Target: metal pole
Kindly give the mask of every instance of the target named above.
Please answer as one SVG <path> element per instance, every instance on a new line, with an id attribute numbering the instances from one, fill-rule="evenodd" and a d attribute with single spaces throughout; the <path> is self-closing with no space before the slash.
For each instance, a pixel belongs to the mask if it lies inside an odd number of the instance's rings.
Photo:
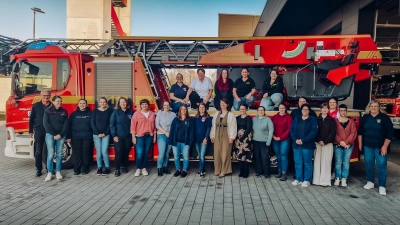
<path id="1" fill-rule="evenodd" d="M 35 39 L 35 21 L 36 11 L 32 11 L 34 12 L 33 27 L 33 39 Z"/>
<path id="2" fill-rule="evenodd" d="M 373 29 L 373 38 L 375 42 L 376 40 L 377 27 L 378 15 L 379 10 L 375 10 L 374 26 Z"/>

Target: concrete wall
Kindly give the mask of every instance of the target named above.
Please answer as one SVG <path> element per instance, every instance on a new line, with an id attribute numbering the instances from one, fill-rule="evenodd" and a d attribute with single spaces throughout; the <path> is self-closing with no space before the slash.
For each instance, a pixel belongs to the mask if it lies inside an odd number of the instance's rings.
<path id="1" fill-rule="evenodd" d="M 252 37 L 257 25 L 260 18 L 260 16 L 258 15 L 247 15 L 227 14 L 219 14 L 219 23 L 218 36 L 221 37 Z"/>
<path id="2" fill-rule="evenodd" d="M 86 39 L 111 39 L 111 0 L 67 0 L 67 13 L 66 17 L 67 23 L 67 38 Z"/>
<path id="3" fill-rule="evenodd" d="M 6 102 L 11 93 L 11 77 L 7 76 L 0 76 L 0 114 L 4 112 L 5 112 L 6 108 Z"/>

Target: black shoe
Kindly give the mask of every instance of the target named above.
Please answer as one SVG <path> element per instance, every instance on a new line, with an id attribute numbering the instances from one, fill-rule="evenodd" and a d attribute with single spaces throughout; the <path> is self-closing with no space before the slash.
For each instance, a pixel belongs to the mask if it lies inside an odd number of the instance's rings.
<path id="1" fill-rule="evenodd" d="M 266 179 L 269 179 L 269 176 L 268 175 L 264 175 L 265 180 Z"/>
<path id="2" fill-rule="evenodd" d="M 106 175 L 110 174 L 111 170 L 110 172 L 110 168 L 105 168 L 105 169 L 102 174 L 102 175 Z"/>
<path id="3" fill-rule="evenodd" d="M 80 173 L 76 172 L 74 172 L 74 175 L 80 175 Z"/>
<path id="4" fill-rule="evenodd" d="M 163 173 L 167 174 L 171 174 L 171 173 L 168 169 L 167 167 L 163 167 Z"/>
<path id="5" fill-rule="evenodd" d="M 122 167 L 121 169 L 122 173 L 128 173 L 128 171 L 127 167 Z"/>
<path id="6" fill-rule="evenodd" d="M 158 168 L 158 176 L 163 176 L 163 169 L 162 168 Z"/>
<path id="7" fill-rule="evenodd" d="M 286 173 L 287 172 L 282 172 L 282 177 L 281 175 L 280 181 L 286 181 L 287 178 Z"/>
<path id="8" fill-rule="evenodd" d="M 36 177 L 40 177 L 42 174 L 41 170 L 36 170 Z"/>
<path id="9" fill-rule="evenodd" d="M 86 171 L 82 171 L 82 174 L 86 175 L 90 172 L 88 170 Z"/>
<path id="10" fill-rule="evenodd" d="M 179 177 L 177 176 L 181 175 L 181 172 L 182 171 L 178 170 L 174 173 L 174 177 Z"/>
<path id="11" fill-rule="evenodd" d="M 114 173 L 115 177 L 119 177 L 120 175 L 120 170 L 115 170 L 115 175 Z"/>
<path id="12" fill-rule="evenodd" d="M 281 178 L 282 174 L 283 173 L 279 170 L 277 175 L 274 176 L 277 178 Z"/>
<path id="13" fill-rule="evenodd" d="M 260 177 L 261 175 L 257 173 L 255 175 L 256 177 Z"/>
<path id="14" fill-rule="evenodd" d="M 98 168 L 97 172 L 97 176 L 98 174 L 99 176 L 103 174 L 102 168 Z"/>
<path id="15" fill-rule="evenodd" d="M 199 174 L 201 178 L 204 178 L 205 176 L 206 175 L 202 172 Z"/>
<path id="16" fill-rule="evenodd" d="M 181 177 L 186 177 L 187 176 L 187 172 L 186 171 L 182 171 L 181 173 Z"/>

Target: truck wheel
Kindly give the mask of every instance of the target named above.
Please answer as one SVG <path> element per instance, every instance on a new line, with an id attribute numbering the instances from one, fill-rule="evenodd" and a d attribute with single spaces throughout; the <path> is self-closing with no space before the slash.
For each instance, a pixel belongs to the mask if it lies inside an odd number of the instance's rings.
<path id="1" fill-rule="evenodd" d="M 73 164 L 72 155 L 73 152 L 70 143 L 64 142 L 63 148 L 62 151 L 62 169 L 69 169 L 73 168 Z M 57 167 L 56 166 L 56 157 L 55 155 L 53 161 L 54 166 L 53 168 Z"/>

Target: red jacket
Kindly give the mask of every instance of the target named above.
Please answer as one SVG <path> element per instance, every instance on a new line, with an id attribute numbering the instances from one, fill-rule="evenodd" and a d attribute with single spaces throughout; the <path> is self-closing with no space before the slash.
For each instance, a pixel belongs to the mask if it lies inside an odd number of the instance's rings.
<path id="1" fill-rule="evenodd" d="M 153 112 L 149 111 L 149 115 L 147 119 L 144 114 L 140 111 L 136 111 L 133 116 L 131 120 L 131 127 L 130 129 L 132 134 L 140 137 L 144 135 L 146 133 L 150 133 L 151 137 L 152 136 L 156 133 L 155 120 L 155 115 Z"/>
<path id="2" fill-rule="evenodd" d="M 280 138 L 280 140 L 286 140 L 290 138 L 290 128 L 292 124 L 293 120 L 291 116 L 287 113 L 286 114 L 282 116 L 278 113 L 272 117 L 272 119 L 274 127 L 274 133 L 273 135 Z"/>
<path id="3" fill-rule="evenodd" d="M 338 144 L 342 141 L 343 141 L 347 144 L 354 145 L 355 138 L 357 137 L 357 130 L 354 121 L 351 119 L 349 119 L 349 122 L 345 130 L 343 127 L 338 120 L 339 119 L 335 119 L 336 123 L 336 134 L 334 144 Z"/>

